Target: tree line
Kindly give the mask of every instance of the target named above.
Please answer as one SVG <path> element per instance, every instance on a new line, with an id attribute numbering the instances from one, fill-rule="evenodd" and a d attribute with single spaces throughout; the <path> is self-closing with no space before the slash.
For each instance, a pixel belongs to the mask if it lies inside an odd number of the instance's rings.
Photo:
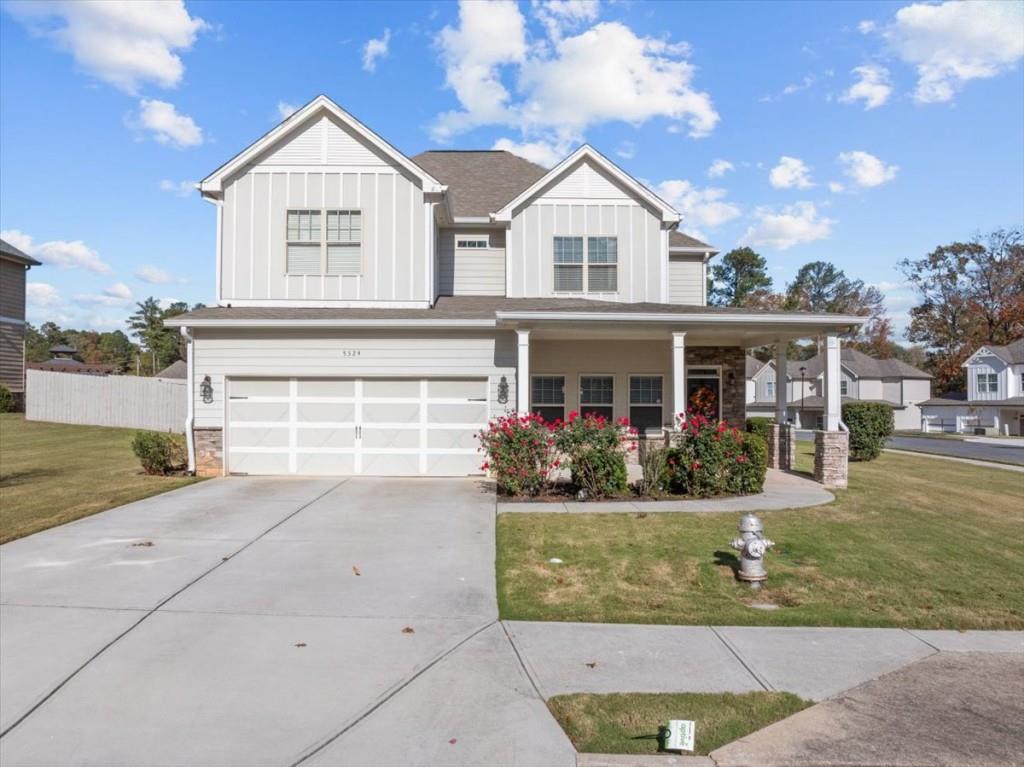
<path id="1" fill-rule="evenodd" d="M 765 258 L 747 246 L 732 250 L 713 266 L 709 278 L 709 299 L 714 305 L 766 309 L 853 314 L 868 318 L 857 335 L 846 342 L 875 358 L 900 358 L 933 374 L 937 392 L 963 390 L 965 383 L 962 363 L 975 349 L 985 344 L 1004 345 L 1024 335 L 1024 232 L 1018 228 L 996 230 L 967 242 L 957 242 L 938 247 L 922 259 L 903 259 L 896 264 L 921 302 L 910 310 L 911 322 L 905 333 L 911 347 L 894 341 L 891 321 L 886 315 L 883 294 L 876 288 L 848 276 L 833 264 L 817 261 L 805 264 L 781 291 L 776 291 Z M 816 344 L 794 344 L 790 355 L 802 359 L 817 353 Z M 759 349 L 759 356 L 768 359 L 771 352 Z"/>
<path id="2" fill-rule="evenodd" d="M 199 303 L 192 306 L 185 302 L 175 302 L 163 308 L 155 298 L 151 297 L 136 304 L 136 310 L 125 322 L 135 342 L 122 330 L 102 331 L 66 329 L 53 322 L 45 322 L 37 328 L 30 324 L 26 326 L 25 347 L 26 361 L 40 363 L 49 360 L 52 356 L 49 350 L 56 345 L 68 345 L 77 349 L 74 358 L 84 363 L 96 365 L 111 365 L 116 373 L 152 376 L 174 362 L 185 358 L 185 343 L 177 328 L 167 328 L 164 323 L 167 319 L 205 306 Z"/>

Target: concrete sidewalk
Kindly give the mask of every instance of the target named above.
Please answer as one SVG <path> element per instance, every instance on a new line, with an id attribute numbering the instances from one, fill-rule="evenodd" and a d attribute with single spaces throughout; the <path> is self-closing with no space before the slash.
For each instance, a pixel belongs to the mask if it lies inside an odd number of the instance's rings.
<path id="1" fill-rule="evenodd" d="M 558 502 L 497 502 L 497 513 L 534 513 L 539 512 L 562 513 L 665 512 L 736 512 L 778 510 L 802 508 L 826 504 L 834 501 L 834 496 L 821 485 L 806 476 L 770 469 L 767 473 L 763 494 L 717 499 L 671 500 L 662 501 Z"/>
<path id="2" fill-rule="evenodd" d="M 531 677 L 544 699 L 564 693 L 789 691 L 811 700 L 824 700 L 933 654 L 958 652 L 1024 653 L 1024 631 L 952 631 L 852 628 L 743 627 L 670 626 L 529 622 L 505 621 L 506 630 Z"/>

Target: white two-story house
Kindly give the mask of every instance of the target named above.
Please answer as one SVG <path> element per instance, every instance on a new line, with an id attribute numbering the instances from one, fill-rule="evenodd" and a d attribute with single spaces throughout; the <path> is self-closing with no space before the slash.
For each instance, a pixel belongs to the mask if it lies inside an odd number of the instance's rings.
<path id="1" fill-rule="evenodd" d="M 923 430 L 929 432 L 973 433 L 977 431 L 1005 435 L 1024 436 L 1024 337 L 1004 346 L 986 345 L 977 350 L 962 364 L 966 371 L 967 391 L 960 394 L 947 394 L 922 403 Z"/>
<path id="2" fill-rule="evenodd" d="M 172 319 L 188 340 L 190 460 L 201 474 L 460 475 L 480 473 L 476 433 L 500 413 L 534 411 L 553 421 L 578 411 L 628 418 L 646 433 L 672 427 L 695 391 L 713 415 L 740 425 L 744 416 L 745 348 L 824 334 L 832 340 L 861 322 L 858 317 L 716 309 L 706 305 L 707 263 L 715 249 L 679 233 L 680 215 L 666 202 L 588 145 L 549 170 L 499 151 L 430 151 L 409 158 L 323 95 L 315 99 L 200 182 L 200 192 L 216 209 L 215 264 L 217 305 Z M 828 423 L 838 429 L 838 393 Z M 838 342 L 832 374 L 838 376 Z"/>
<path id="3" fill-rule="evenodd" d="M 843 348 L 841 352 L 840 395 L 843 401 L 873 401 L 889 405 L 893 410 L 895 428 L 899 430 L 920 430 L 922 417 L 920 405 L 931 397 L 931 375 L 897 359 L 876 359 L 853 348 Z M 786 381 L 787 421 L 803 429 L 819 429 L 824 417 L 824 355 L 819 354 L 806 360 L 788 360 Z M 777 379 L 774 361 L 763 363 L 752 357 L 747 358 L 747 415 L 753 417 L 774 417 Z"/>

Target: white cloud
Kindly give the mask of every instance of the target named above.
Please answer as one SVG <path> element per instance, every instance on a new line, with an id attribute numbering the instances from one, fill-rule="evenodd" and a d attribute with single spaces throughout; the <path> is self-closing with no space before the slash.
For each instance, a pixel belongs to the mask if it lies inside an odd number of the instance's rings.
<path id="1" fill-rule="evenodd" d="M 844 191 L 845 187 L 841 182 L 835 181 L 829 181 L 828 184 L 829 191 L 833 193 L 840 193 Z"/>
<path id="2" fill-rule="evenodd" d="M 167 310 L 172 304 L 176 303 L 180 303 L 182 299 L 170 297 L 166 297 L 156 300 L 161 309 Z"/>
<path id="3" fill-rule="evenodd" d="M 286 119 L 296 112 L 300 107 L 284 101 L 279 101 L 276 108 L 279 117 L 282 121 Z"/>
<path id="4" fill-rule="evenodd" d="M 530 142 L 517 142 L 509 138 L 500 138 L 490 147 L 495 150 L 504 150 L 547 168 L 551 168 L 565 158 L 569 153 L 570 146 L 568 142 L 539 140 Z"/>
<path id="5" fill-rule="evenodd" d="M 738 217 L 742 213 L 738 206 L 724 199 L 728 192 L 724 189 L 712 187 L 700 188 L 696 187 L 687 180 L 666 180 L 654 187 L 655 192 L 673 206 L 682 216 L 681 226 L 688 233 L 695 236 L 700 236 L 705 228 L 712 229 L 722 225 Z"/>
<path id="6" fill-rule="evenodd" d="M 101 294 L 79 294 L 75 296 L 75 300 L 81 304 L 114 307 L 126 306 L 132 302 L 133 296 L 131 289 L 124 282 L 117 282 L 103 290 Z"/>
<path id="7" fill-rule="evenodd" d="M 158 143 L 165 144 L 181 149 L 201 145 L 204 140 L 202 129 L 196 124 L 190 116 L 179 114 L 173 104 L 156 99 L 141 99 L 136 125 L 151 132 Z"/>
<path id="8" fill-rule="evenodd" d="M 951 1 L 938 4 L 916 3 L 902 8 L 896 13 L 894 21 L 880 31 L 896 56 L 916 68 L 918 80 L 913 96 L 918 103 L 949 102 L 970 80 L 990 78 L 1011 70 L 1024 56 L 1024 3 L 1011 0 L 975 0 L 971 2 Z"/>
<path id="9" fill-rule="evenodd" d="M 366 71 L 371 73 L 375 71 L 378 60 L 388 57 L 389 51 L 389 44 L 391 36 L 390 29 L 386 28 L 383 34 L 380 38 L 371 38 L 365 44 L 363 50 L 362 68 Z"/>
<path id="10" fill-rule="evenodd" d="M 876 22 L 869 20 L 863 20 L 857 24 L 858 31 L 862 34 L 869 34 L 876 30 Z"/>
<path id="11" fill-rule="evenodd" d="M 173 276 L 163 269 L 150 265 L 144 265 L 135 270 L 134 275 L 140 280 L 149 284 L 166 284 L 174 282 L 180 282 L 180 280 L 176 280 Z"/>
<path id="12" fill-rule="evenodd" d="M 900 167 L 894 165 L 886 165 L 883 161 L 871 154 L 863 151 L 850 151 L 839 154 L 837 159 L 843 168 L 844 174 L 860 187 L 874 187 L 894 179 Z"/>
<path id="13" fill-rule="evenodd" d="M 866 64 L 853 69 L 851 73 L 858 77 L 857 81 L 852 85 L 840 96 L 839 101 L 846 103 L 854 103 L 859 100 L 863 100 L 865 110 L 870 110 L 884 105 L 888 100 L 893 90 L 889 77 L 889 71 L 883 66 L 872 64 Z"/>
<path id="14" fill-rule="evenodd" d="M 35 307 L 44 307 L 57 305 L 61 303 L 61 298 L 58 291 L 53 285 L 42 282 L 28 282 L 26 285 L 26 298 L 29 305 Z"/>
<path id="15" fill-rule="evenodd" d="M 784 250 L 799 244 L 828 238 L 831 233 L 831 228 L 835 221 L 820 215 L 814 203 L 805 201 L 777 209 L 762 207 L 756 208 L 754 212 L 755 223 L 748 228 L 741 239 L 739 244 L 758 246 L 779 250 Z"/>
<path id="16" fill-rule="evenodd" d="M 723 159 L 715 159 L 709 167 L 706 174 L 709 178 L 718 178 L 735 169 L 732 163 Z"/>
<path id="17" fill-rule="evenodd" d="M 554 134 L 561 140 L 577 140 L 589 126 L 608 121 L 622 121 L 637 125 L 657 116 L 685 123 L 691 136 L 700 137 L 710 134 L 719 118 L 709 95 L 691 87 L 696 68 L 684 59 L 689 46 L 661 39 L 637 36 L 630 28 L 618 22 L 601 22 L 575 35 L 531 47 L 527 44 L 524 18 L 514 2 L 462 2 L 458 27 L 446 26 L 437 39 L 446 71 L 446 85 L 454 91 L 462 108 L 439 115 L 431 129 L 435 139 L 442 142 L 480 125 L 504 125 L 521 131 L 525 140 L 534 140 L 537 135 Z M 501 78 L 505 70 L 511 70 L 517 81 L 518 98 L 514 100 Z"/>
<path id="18" fill-rule="evenodd" d="M 184 181 L 176 182 L 165 179 L 160 181 L 159 188 L 163 191 L 172 193 L 179 197 L 186 198 L 196 194 L 196 183 L 192 181 Z"/>
<path id="19" fill-rule="evenodd" d="M 54 240 L 35 245 L 31 236 L 18 230 L 0 230 L 0 237 L 31 256 L 46 264 L 63 269 L 68 269 L 80 267 L 98 273 L 110 273 L 111 267 L 99 257 L 98 253 L 80 240 L 72 241 Z"/>
<path id="20" fill-rule="evenodd" d="M 184 67 L 178 52 L 190 50 L 198 33 L 209 26 L 200 18 L 190 16 L 182 0 L 107 0 L 103 2 L 79 0 L 26 0 L 5 3 L 6 9 L 36 33 L 54 40 L 58 46 L 70 52 L 78 66 L 84 71 L 129 93 L 136 93 L 143 83 L 152 83 L 165 88 L 177 87 L 183 77 Z"/>
<path id="21" fill-rule="evenodd" d="M 810 176 L 810 168 L 800 159 L 788 156 L 781 156 L 778 164 L 769 172 L 769 182 L 773 188 L 796 188 L 805 189 L 813 186 Z"/>
<path id="22" fill-rule="evenodd" d="M 117 282 L 102 291 L 107 296 L 125 301 L 129 301 L 133 298 L 133 294 L 129 286 L 122 282 Z"/>
<path id="23" fill-rule="evenodd" d="M 628 140 L 624 140 L 616 151 L 617 156 L 626 160 L 633 159 L 636 153 L 636 146 L 634 142 Z"/>
<path id="24" fill-rule="evenodd" d="M 552 40 L 557 41 L 561 39 L 566 30 L 577 28 L 586 23 L 596 21 L 599 14 L 599 5 L 598 0 L 533 0 L 531 6 L 533 14 L 544 27 L 548 35 Z"/>

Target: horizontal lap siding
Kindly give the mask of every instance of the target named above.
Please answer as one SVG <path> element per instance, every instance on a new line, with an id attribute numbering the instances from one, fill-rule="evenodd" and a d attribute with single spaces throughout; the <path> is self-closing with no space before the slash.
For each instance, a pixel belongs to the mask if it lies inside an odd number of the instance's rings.
<path id="1" fill-rule="evenodd" d="M 506 291 L 505 234 L 504 230 L 473 230 L 461 229 L 442 229 L 438 236 L 438 291 L 440 295 L 481 295 L 504 296 Z M 489 249 L 457 249 L 454 244 L 459 236 L 469 236 L 486 234 L 489 238 Z"/>
<path id="2" fill-rule="evenodd" d="M 27 270 L 24 266 L 4 260 L 0 260 L 0 316 L 18 319 L 25 319 L 25 289 Z"/>
<path id="3" fill-rule="evenodd" d="M 0 323 L 0 383 L 15 393 L 22 392 L 24 388 L 23 380 L 24 370 L 24 326 L 7 323 Z"/>
<path id="4" fill-rule="evenodd" d="M 285 333 L 212 333 L 199 331 L 195 342 L 196 428 L 218 428 L 222 426 L 225 377 L 386 377 L 487 376 L 491 383 L 490 411 L 492 415 L 505 409 L 506 403 L 498 402 L 501 377 L 505 375 L 509 393 L 515 391 L 515 359 L 514 336 L 510 333 L 448 333 L 444 334 L 350 333 L 293 334 Z M 198 387 L 208 374 L 213 386 L 213 402 L 204 404 Z M 342 356 L 345 350 L 358 352 L 357 356 Z"/>
<path id="5" fill-rule="evenodd" d="M 691 305 L 703 305 L 703 256 L 672 256 L 669 263 L 669 303 Z"/>

